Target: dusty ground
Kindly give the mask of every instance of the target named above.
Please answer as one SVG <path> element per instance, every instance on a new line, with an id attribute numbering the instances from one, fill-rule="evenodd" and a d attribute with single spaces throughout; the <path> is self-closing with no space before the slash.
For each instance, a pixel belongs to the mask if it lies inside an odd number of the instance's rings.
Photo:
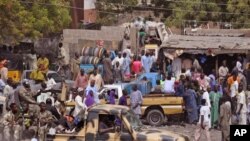
<path id="1" fill-rule="evenodd" d="M 195 125 L 185 124 L 185 126 L 174 125 L 168 126 L 167 125 L 159 127 L 154 127 L 146 126 L 149 128 L 154 128 L 168 130 L 178 133 L 184 134 L 190 137 L 191 141 L 195 140 L 194 139 L 194 134 L 196 127 Z M 221 141 L 221 131 L 213 129 L 210 132 L 211 137 L 211 141 Z M 205 135 L 203 135 L 201 139 L 201 141 L 206 141 Z"/>

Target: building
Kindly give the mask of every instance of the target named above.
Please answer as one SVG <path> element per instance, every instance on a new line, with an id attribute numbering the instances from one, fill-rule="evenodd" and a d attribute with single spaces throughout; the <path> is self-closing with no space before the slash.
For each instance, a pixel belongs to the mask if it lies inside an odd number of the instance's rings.
<path id="1" fill-rule="evenodd" d="M 71 15 L 72 19 L 71 28 L 76 29 L 81 27 L 81 24 L 91 23 L 95 23 L 96 21 L 96 14 L 97 16 L 95 5 L 96 0 L 73 0 L 71 1 L 71 5 L 73 8 L 71 10 Z"/>

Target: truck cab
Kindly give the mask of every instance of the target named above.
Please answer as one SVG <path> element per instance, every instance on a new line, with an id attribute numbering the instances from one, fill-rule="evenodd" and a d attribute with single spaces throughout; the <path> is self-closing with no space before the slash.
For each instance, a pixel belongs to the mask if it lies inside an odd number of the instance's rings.
<path id="1" fill-rule="evenodd" d="M 169 131 L 154 129 L 148 129 L 143 126 L 140 121 L 135 115 L 128 107 L 115 105 L 110 105 L 106 104 L 104 105 L 97 105 L 89 109 L 84 128 L 77 134 L 73 135 L 57 134 L 54 135 L 54 141 L 74 141 L 72 140 L 99 141 L 155 141 L 189 141 L 188 136 L 174 133 Z"/>

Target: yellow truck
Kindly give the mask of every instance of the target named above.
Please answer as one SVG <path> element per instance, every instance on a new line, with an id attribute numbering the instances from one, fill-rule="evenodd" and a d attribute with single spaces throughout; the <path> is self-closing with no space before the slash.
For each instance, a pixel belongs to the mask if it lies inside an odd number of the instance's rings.
<path id="1" fill-rule="evenodd" d="M 169 117 L 183 117 L 185 110 L 184 102 L 183 97 L 179 97 L 174 95 L 164 94 L 149 94 L 144 96 L 143 97 L 143 102 L 141 106 L 142 114 L 142 116 L 150 125 L 155 126 L 159 126 L 161 125 L 168 120 Z M 117 85 L 105 85 L 99 93 L 100 100 L 102 104 L 106 103 L 105 97 L 107 97 L 107 91 L 110 90 L 114 90 L 117 96 L 116 103 L 117 104 L 118 104 L 118 100 L 122 95 L 122 87 Z M 74 107 L 74 102 L 69 102 L 71 103 L 66 103 L 67 107 L 68 106 Z M 129 97 L 128 96 L 127 101 L 129 105 L 130 101 Z"/>
<path id="2" fill-rule="evenodd" d="M 111 105 L 106 104 L 102 105 L 97 105 L 93 107 L 88 110 L 87 117 L 85 121 L 84 126 L 78 133 L 72 134 L 56 134 L 47 138 L 47 140 L 60 141 L 74 141 L 78 140 L 85 141 L 188 141 L 190 140 L 188 136 L 182 134 L 178 134 L 170 131 L 165 130 L 153 129 L 148 129 L 143 126 L 140 121 L 128 107 L 116 105 Z M 106 124 L 106 126 L 101 126 L 102 124 Z"/>

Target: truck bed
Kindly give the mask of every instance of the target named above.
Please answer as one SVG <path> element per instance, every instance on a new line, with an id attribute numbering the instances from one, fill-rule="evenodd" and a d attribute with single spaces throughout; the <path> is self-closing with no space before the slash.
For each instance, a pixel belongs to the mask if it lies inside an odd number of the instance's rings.
<path id="1" fill-rule="evenodd" d="M 183 97 L 179 97 L 174 95 L 162 94 L 148 94 L 150 95 L 143 96 L 143 105 L 145 105 L 146 106 L 155 104 L 160 105 L 182 105 L 183 103 Z"/>
<path id="2" fill-rule="evenodd" d="M 160 105 L 183 105 L 183 97 L 179 97 L 174 95 L 162 94 L 148 94 L 150 95 L 143 96 L 143 101 L 142 106 Z M 127 99 L 128 103 L 130 103 L 130 99 L 129 98 Z"/>

